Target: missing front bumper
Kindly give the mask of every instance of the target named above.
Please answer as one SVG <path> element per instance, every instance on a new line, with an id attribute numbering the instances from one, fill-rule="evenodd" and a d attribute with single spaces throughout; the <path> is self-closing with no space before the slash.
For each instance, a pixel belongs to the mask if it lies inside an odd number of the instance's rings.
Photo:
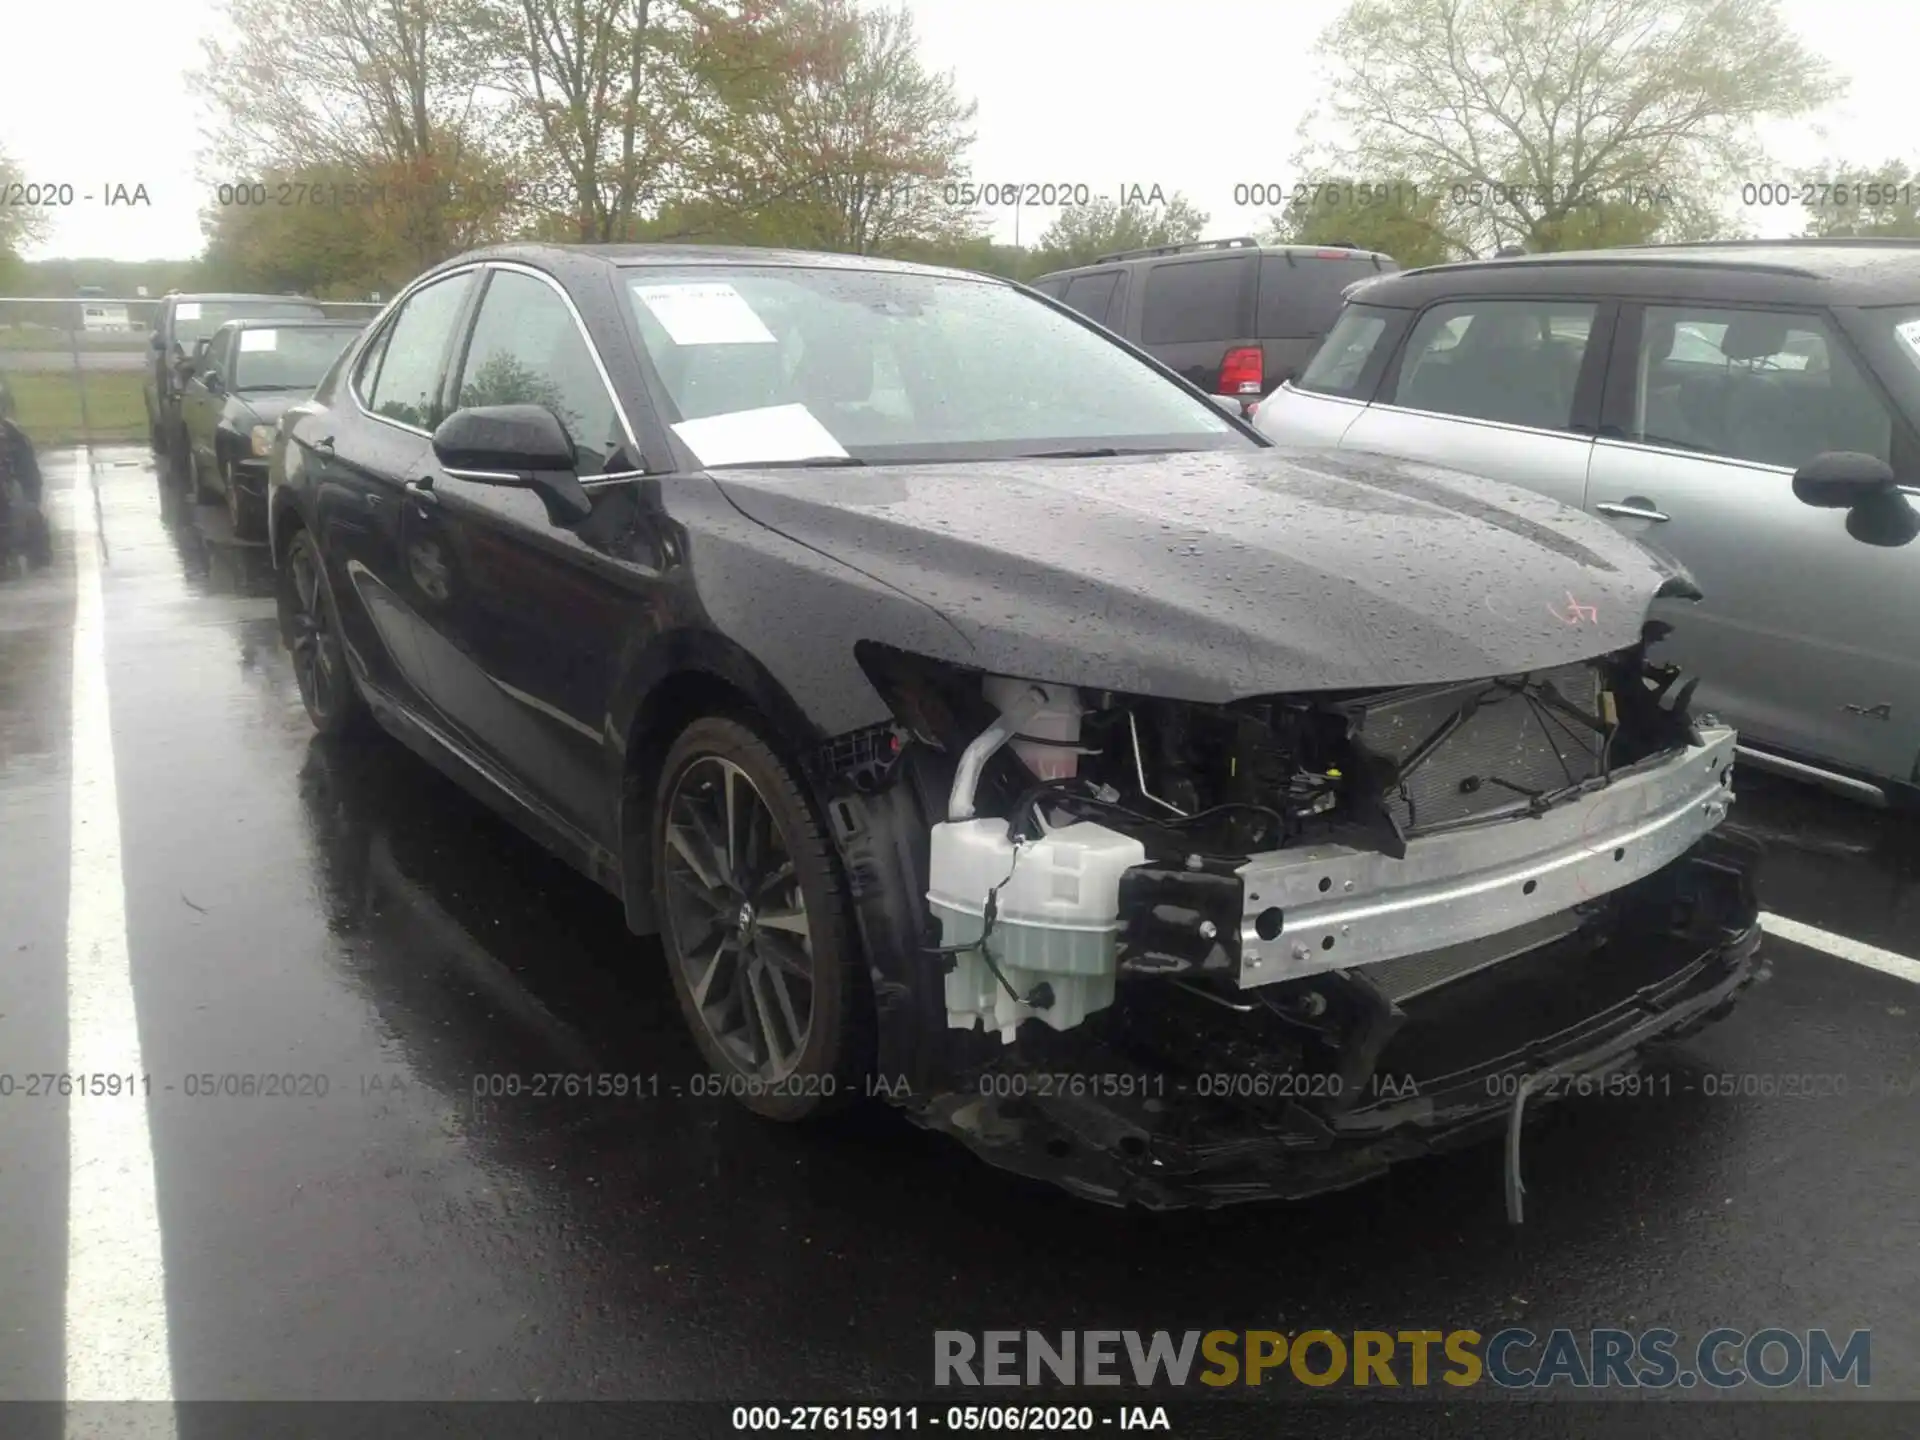
<path id="1" fill-rule="evenodd" d="M 1055 1045 L 1081 1044 L 1081 1051 L 1012 1049 L 911 1108 L 919 1122 L 954 1134 L 994 1165 L 1053 1183 L 1100 1203 L 1167 1209 L 1308 1196 L 1365 1182 L 1397 1162 L 1498 1136 L 1511 1117 L 1513 1097 L 1530 1076 L 1569 1082 L 1633 1071 L 1650 1045 L 1683 1037 L 1724 1014 L 1756 975 L 1760 938 L 1753 882 L 1759 851 L 1747 842 L 1709 835 L 1668 868 L 1593 904 L 1581 929 L 1426 992 L 1403 1008 L 1375 990 L 1365 970 L 1281 987 L 1296 998 L 1318 990 L 1342 1005 L 1361 998 L 1355 1021 L 1288 1055 L 1258 1056 L 1255 1033 L 1236 1050 L 1234 1032 L 1268 1013 L 1258 996 L 1222 1017 L 1219 1031 L 1189 1034 L 1181 1056 L 1123 1023 L 1129 1014 L 1156 1016 L 1167 1008 L 1166 986 L 1150 979 L 1131 983 L 1102 1032 L 1055 1036 Z M 1532 1100 L 1534 1110 L 1579 1087 L 1564 1083 Z M 1222 1076 L 1253 1082 L 1222 1086 Z"/>
<path id="2" fill-rule="evenodd" d="M 1672 863 L 1723 820 L 1731 803 L 1735 733 L 1726 727 L 1704 727 L 1701 744 L 1617 775 L 1604 787 L 1540 813 L 1414 838 L 1401 859 L 1333 844 L 1254 856 L 1239 871 L 1245 894 L 1234 983 L 1244 989 L 1466 945 L 1542 922 L 1649 876 Z"/>

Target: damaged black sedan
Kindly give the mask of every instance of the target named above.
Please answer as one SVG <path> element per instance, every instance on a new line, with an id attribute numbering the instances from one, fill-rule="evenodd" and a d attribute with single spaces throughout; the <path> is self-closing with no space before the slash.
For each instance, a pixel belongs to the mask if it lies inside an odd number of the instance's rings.
<path id="1" fill-rule="evenodd" d="M 1732 800 L 1733 732 L 1689 707 L 1690 682 L 1660 662 L 1653 599 L 1690 593 L 1688 579 L 1606 525 L 1532 493 L 1414 463 L 1276 450 L 1161 365 L 1038 294 L 993 278 L 867 259 L 744 249 L 511 247 L 462 256 L 409 286 L 282 426 L 271 464 L 270 519 L 283 625 L 310 717 L 328 735 L 380 724 L 620 897 L 635 934 L 656 933 L 693 1035 L 729 1090 L 765 1116 L 793 1120 L 877 1092 L 996 1163 L 1109 1203 L 1170 1207 L 1306 1194 L 1357 1183 L 1399 1159 L 1506 1132 L 1513 1210 L 1526 1104 L 1635 1068 L 1646 1049 L 1725 1014 L 1757 963 L 1753 853 L 1715 831 Z"/>

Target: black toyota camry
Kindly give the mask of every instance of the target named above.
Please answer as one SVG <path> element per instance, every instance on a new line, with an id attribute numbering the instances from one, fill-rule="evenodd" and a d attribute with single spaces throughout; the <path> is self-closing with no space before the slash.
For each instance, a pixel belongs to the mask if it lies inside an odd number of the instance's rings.
<path id="1" fill-rule="evenodd" d="M 1725 1013 L 1757 962 L 1752 852 L 1724 835 L 1735 735 L 1688 705 L 1691 684 L 1660 660 L 1655 598 L 1698 596 L 1683 572 L 1600 521 L 1518 488 L 1401 460 L 1276 450 L 1162 365 L 1038 292 L 995 278 L 852 256 L 691 247 L 507 247 L 450 260 L 407 287 L 281 426 L 270 462 L 270 528 L 285 635 L 314 725 L 338 736 L 375 721 L 603 885 L 658 947 L 703 1054 L 752 1109 L 785 1120 L 878 1093 L 998 1163 L 1104 1201 L 1164 1207 L 1310 1193 L 1356 1182 L 1400 1158 L 1507 1131 L 1509 1213 L 1519 1214 L 1519 1137 L 1529 1097 L 1633 1080 L 1644 1049 Z"/>

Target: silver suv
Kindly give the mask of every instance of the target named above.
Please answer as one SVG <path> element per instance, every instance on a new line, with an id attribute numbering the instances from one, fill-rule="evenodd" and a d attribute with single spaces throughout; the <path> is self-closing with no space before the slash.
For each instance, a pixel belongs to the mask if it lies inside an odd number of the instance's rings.
<path id="1" fill-rule="evenodd" d="M 1681 562 L 1705 597 L 1697 602 L 1666 601 L 1684 614 L 1666 654 L 1702 680 L 1696 703 L 1738 726 L 1743 759 L 1881 804 L 1920 793 L 1920 517 L 1912 503 L 1920 474 L 1920 241 L 1777 242 L 1617 248 L 1412 269 L 1361 284 L 1305 372 L 1261 405 L 1256 428 L 1280 444 L 1336 447 L 1441 463 L 1533 489 L 1595 513 Z"/>

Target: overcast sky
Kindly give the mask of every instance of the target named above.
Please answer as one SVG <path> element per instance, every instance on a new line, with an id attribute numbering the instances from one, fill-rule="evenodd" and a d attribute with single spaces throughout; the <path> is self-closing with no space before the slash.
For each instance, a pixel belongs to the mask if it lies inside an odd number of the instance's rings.
<path id="1" fill-rule="evenodd" d="M 1264 223 L 1265 210 L 1235 207 L 1237 184 L 1291 184 L 1295 129 L 1314 93 L 1313 39 L 1341 9 L 1341 0 L 1246 0 L 1214 8 L 1173 0 L 909 0 L 929 65 L 955 71 L 959 89 L 979 102 L 973 171 L 979 182 L 1063 182 L 1113 196 L 1125 185 L 1183 191 L 1210 215 L 1209 237 L 1251 233 Z M 72 184 L 82 200 L 62 211 L 34 258 L 57 255 L 135 259 L 193 256 L 202 244 L 197 214 L 207 198 L 196 178 L 195 154 L 205 120 L 181 79 L 218 19 L 212 0 L 62 0 L 54 24 L 12 30 L 0 96 L 0 135 L 30 181 Z M 1784 0 L 1790 23 L 1851 82 L 1849 95 L 1812 121 L 1779 127 L 1763 136 L 1784 169 L 1840 154 L 1861 163 L 1915 157 L 1913 56 L 1920 53 L 1920 6 L 1883 0 Z M 1056 211 L 989 212 L 996 237 L 1034 241 Z M 1796 209 L 1749 212 L 1756 234 L 1787 236 L 1801 227 Z M 151 206 L 109 207 L 101 199 L 112 185 L 145 185 Z"/>

